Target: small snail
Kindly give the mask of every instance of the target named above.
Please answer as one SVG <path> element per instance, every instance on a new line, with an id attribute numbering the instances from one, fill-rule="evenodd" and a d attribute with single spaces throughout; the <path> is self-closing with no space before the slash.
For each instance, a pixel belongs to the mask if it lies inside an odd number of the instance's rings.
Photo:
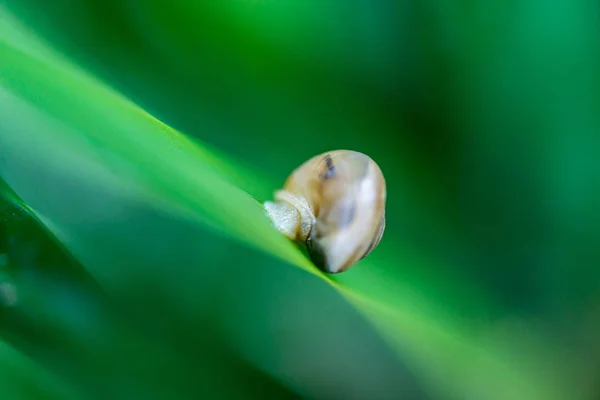
<path id="1" fill-rule="evenodd" d="M 292 172 L 285 182 L 283 189 L 275 192 L 275 202 L 268 201 L 264 204 L 267 214 L 277 229 L 289 239 L 306 246 L 307 251 L 314 264 L 323 271 L 332 274 L 345 271 L 364 258 L 380 243 L 385 227 L 386 183 L 380 168 L 371 158 L 359 152 L 347 150 L 338 150 L 321 154 L 310 159 Z"/>

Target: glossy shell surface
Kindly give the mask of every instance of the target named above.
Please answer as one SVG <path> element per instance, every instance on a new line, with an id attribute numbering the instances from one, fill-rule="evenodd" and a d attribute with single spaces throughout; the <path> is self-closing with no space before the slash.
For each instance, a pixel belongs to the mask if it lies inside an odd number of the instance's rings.
<path id="1" fill-rule="evenodd" d="M 327 273 L 336 273 L 343 272 L 365 257 L 379 244 L 385 228 L 386 183 L 380 168 L 371 158 L 359 152 L 347 150 L 338 150 L 321 154 L 312 158 L 293 171 L 286 181 L 283 188 L 274 195 L 277 202 L 290 204 L 297 213 L 300 223 L 284 232 L 290 239 L 306 244 L 307 250 L 314 264 Z"/>

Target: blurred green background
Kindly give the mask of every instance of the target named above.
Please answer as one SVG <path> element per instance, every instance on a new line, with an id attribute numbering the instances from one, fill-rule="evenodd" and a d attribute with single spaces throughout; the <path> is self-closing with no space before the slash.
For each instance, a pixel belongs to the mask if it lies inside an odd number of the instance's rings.
<path id="1" fill-rule="evenodd" d="M 441 351 L 417 335 L 405 341 L 399 323 L 388 329 L 385 318 L 376 323 L 320 279 L 260 250 L 260 231 L 245 245 L 230 239 L 227 230 L 194 223 L 148 197 L 130 196 L 126 187 L 106 187 L 99 172 L 72 153 L 79 147 L 47 148 L 56 133 L 88 125 L 110 135 L 112 114 L 94 115 L 82 101 L 93 93 L 67 86 L 59 97 L 49 90 L 54 73 L 43 74 L 38 64 L 16 64 L 8 50 L 0 52 L 0 147 L 0 170 L 3 199 L 0 208 L 0 394 L 3 399 L 63 398 L 166 399 L 546 399 L 594 400 L 600 396 L 600 16 L 600 4 L 589 0 L 446 2 L 386 0 L 225 0 L 219 1 L 5 0 L 0 3 L 0 44 L 7 47 L 19 41 L 23 54 L 40 55 L 15 31 L 36 35 L 49 49 L 133 102 L 156 119 L 207 146 L 252 197 L 267 201 L 294 168 L 315 154 L 334 149 L 354 149 L 370 155 L 381 167 L 388 182 L 387 227 L 381 246 L 338 282 L 363 292 L 375 303 L 404 306 L 408 322 L 427 314 L 446 332 L 446 323 L 459 328 L 472 352 Z M 99 156 L 98 165 L 109 166 L 120 148 L 118 134 L 107 148 L 84 129 L 73 130 L 73 140 Z M 507 371 L 516 365 L 526 371 L 500 377 L 477 363 L 482 347 L 506 357 Z M 146 143 L 143 131 L 138 131 L 135 144 L 158 169 L 176 160 Z M 235 205 L 219 205 L 217 193 L 206 214 L 231 215 L 229 231 L 235 231 Z M 27 128 L 38 133 L 38 143 L 27 139 L 9 148 Z M 49 117 L 24 118 L 25 103 Z M 515 393 L 513 377 L 528 383 L 530 392 Z M 55 158 L 55 164 L 45 164 L 37 154 Z M 240 232 L 253 232 L 240 222 Z"/>

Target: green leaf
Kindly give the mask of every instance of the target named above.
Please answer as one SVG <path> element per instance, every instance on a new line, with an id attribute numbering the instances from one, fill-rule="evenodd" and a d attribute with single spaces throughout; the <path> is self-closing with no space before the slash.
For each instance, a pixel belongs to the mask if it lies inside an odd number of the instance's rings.
<path id="1" fill-rule="evenodd" d="M 83 399 L 66 382 L 62 381 L 47 371 L 3 340 L 0 340 L 0 388 L 3 398 L 12 399 L 22 398 L 33 399 Z"/>
<path id="2" fill-rule="evenodd" d="M 520 332 L 498 341 L 478 323 L 458 319 L 425 288 L 416 288 L 403 281 L 396 263 L 424 263 L 423 258 L 399 251 L 393 237 L 385 237 L 378 252 L 386 254 L 385 260 L 371 257 L 349 272 L 334 278 L 321 274 L 299 250 L 276 231 L 267 218 L 260 202 L 272 187 L 265 178 L 245 166 L 167 126 L 110 88 L 71 64 L 49 47 L 23 30 L 7 12 L 3 11 L 0 18 L 4 22 L 0 35 L 0 145 L 3 152 L 0 162 L 0 175 L 38 218 L 108 292 L 116 290 L 115 283 L 105 265 L 113 257 L 131 250 L 115 242 L 109 254 L 108 243 L 99 244 L 78 222 L 69 219 L 68 205 L 77 200 L 68 192 L 68 185 L 85 185 L 91 191 L 122 198 L 178 216 L 210 231 L 297 267 L 326 282 L 358 310 L 378 331 L 400 358 L 410 365 L 432 396 L 439 399 L 465 398 L 549 400 L 566 398 L 569 382 L 559 378 L 564 371 L 560 368 L 543 370 L 548 353 L 522 354 L 511 343 L 511 339 L 527 337 L 542 341 L 535 332 L 523 336 Z M 48 202 L 41 188 L 46 179 L 65 183 L 62 202 Z"/>

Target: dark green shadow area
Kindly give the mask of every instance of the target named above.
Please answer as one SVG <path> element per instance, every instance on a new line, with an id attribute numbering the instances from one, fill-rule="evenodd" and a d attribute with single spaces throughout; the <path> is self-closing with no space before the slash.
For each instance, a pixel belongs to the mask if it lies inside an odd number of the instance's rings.
<path id="1" fill-rule="evenodd" d="M 201 313 L 191 326 L 189 316 L 169 307 L 169 297 L 163 292 L 142 284 L 138 288 L 146 292 L 124 292 L 119 295 L 107 294 L 29 211 L 19 205 L 19 199 L 0 181 L 0 254 L 1 258 L 0 293 L 0 337 L 31 359 L 35 368 L 44 368 L 60 378 L 58 382 L 84 398 L 109 398 L 122 399 L 141 396 L 150 399 L 181 398 L 270 398 L 295 399 L 299 396 L 283 386 L 277 381 L 254 368 L 231 351 L 214 328 L 214 317 Z M 30 398 L 45 398 L 32 385 Z M 10 392 L 2 391 L 6 399 L 14 398 Z M 33 378 L 35 369 L 30 369 L 30 374 Z"/>

